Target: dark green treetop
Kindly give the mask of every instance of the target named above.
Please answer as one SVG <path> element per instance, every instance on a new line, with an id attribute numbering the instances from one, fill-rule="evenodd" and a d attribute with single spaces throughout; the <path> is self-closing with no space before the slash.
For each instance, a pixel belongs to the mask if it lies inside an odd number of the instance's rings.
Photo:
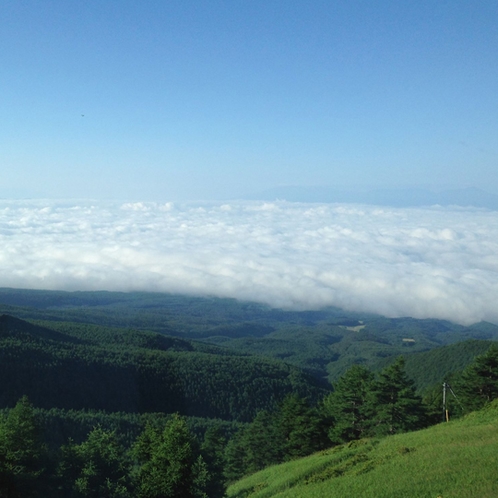
<path id="1" fill-rule="evenodd" d="M 83 443 L 76 445 L 71 442 L 61 449 L 62 456 L 59 468 L 59 474 L 62 482 L 61 489 L 63 496 L 69 496 L 91 498 L 127 498 L 131 496 L 130 492 L 131 484 L 129 478 L 131 463 L 126 454 L 125 450 L 120 444 L 116 435 L 115 431 L 107 431 L 98 426 L 89 433 L 87 438 Z"/>
<path id="2" fill-rule="evenodd" d="M 362 438 L 368 434 L 374 410 L 372 392 L 374 376 L 367 368 L 361 365 L 353 365 L 339 380 L 334 386 L 334 392 L 327 396 L 322 403 L 326 415 L 331 417 L 331 427 L 328 434 L 331 441 L 335 443 L 340 443 Z"/>
<path id="3" fill-rule="evenodd" d="M 461 396 L 465 407 L 469 410 L 477 410 L 498 397 L 498 344 L 492 344 L 485 354 L 476 357 L 475 361 L 464 370 L 458 383 L 457 389 Z"/>
<path id="4" fill-rule="evenodd" d="M 4 420 L 0 421 L 0 496 L 17 497 L 17 496 L 25 498 L 43 496 L 43 477 L 46 461 L 46 449 L 42 440 L 33 407 L 25 395 L 17 403 Z"/>
<path id="5" fill-rule="evenodd" d="M 373 386 L 373 400 L 375 413 L 373 430 L 376 435 L 387 435 L 419 429 L 426 424 L 426 416 L 421 397 L 417 395 L 413 381 L 407 377 L 404 368 L 405 363 L 403 357 L 399 357 L 395 362 L 381 371 Z"/>
<path id="6" fill-rule="evenodd" d="M 199 453 L 195 439 L 188 429 L 186 419 L 176 414 L 167 423 L 162 432 L 149 425 L 138 438 L 132 452 L 137 460 L 139 466 L 136 476 L 136 488 L 137 496 L 145 498 L 202 498 L 206 496 L 205 489 L 208 479 L 208 474 L 206 466 Z"/>

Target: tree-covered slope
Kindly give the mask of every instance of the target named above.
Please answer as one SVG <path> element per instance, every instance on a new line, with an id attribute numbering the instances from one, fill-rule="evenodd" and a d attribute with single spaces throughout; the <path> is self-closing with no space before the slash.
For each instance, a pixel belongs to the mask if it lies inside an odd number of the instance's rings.
<path id="1" fill-rule="evenodd" d="M 42 408 L 89 409 L 130 412 L 178 412 L 185 415 L 233 420 L 251 420 L 258 410 L 271 407 L 291 391 L 314 399 L 327 390 L 310 376 L 296 367 L 274 360 L 232 353 L 225 349 L 152 333 L 59 323 L 57 330 L 32 324 L 3 314 L 0 318 L 0 406 L 13 406 L 22 395 L 27 395 L 34 405 Z"/>
<path id="2" fill-rule="evenodd" d="M 61 320 L 111 326 L 150 330 L 192 338 L 216 338 L 265 337 L 280 330 L 289 331 L 305 327 L 327 332 L 362 331 L 383 340 L 388 339 L 397 344 L 410 345 L 416 349 L 434 344 L 446 344 L 472 338 L 483 339 L 498 339 L 498 326 L 484 323 L 466 327 L 442 320 L 429 319 L 421 320 L 410 318 L 388 318 L 368 313 L 351 312 L 332 307 L 313 311 L 297 311 L 276 309 L 258 303 L 211 297 L 199 297 L 175 294 L 135 292 L 107 292 L 101 291 L 71 292 L 0 288 L 0 313 L 10 314 L 26 319 Z M 403 339 L 413 339 L 414 343 L 405 343 Z"/>
<path id="3" fill-rule="evenodd" d="M 436 348 L 424 352 L 414 353 L 405 355 L 405 366 L 407 374 L 413 380 L 420 391 L 440 383 L 450 375 L 461 371 L 474 360 L 476 356 L 484 354 L 493 342 L 484 340 L 467 340 L 460 342 Z M 375 371 L 383 368 L 393 362 L 394 358 L 385 358 L 373 365 L 372 367 Z"/>

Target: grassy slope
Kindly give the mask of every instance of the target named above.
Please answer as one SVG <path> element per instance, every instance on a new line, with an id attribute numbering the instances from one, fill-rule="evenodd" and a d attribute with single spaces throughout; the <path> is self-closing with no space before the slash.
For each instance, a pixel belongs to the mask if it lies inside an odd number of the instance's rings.
<path id="1" fill-rule="evenodd" d="M 228 498 L 267 498 L 271 497 L 288 498 L 329 498 L 350 496 L 380 498 L 387 497 L 443 497 L 498 497 L 498 400 L 484 410 L 471 414 L 463 419 L 416 432 L 394 436 L 378 440 L 363 440 L 324 451 L 303 459 L 268 468 L 233 484 L 228 490 Z"/>

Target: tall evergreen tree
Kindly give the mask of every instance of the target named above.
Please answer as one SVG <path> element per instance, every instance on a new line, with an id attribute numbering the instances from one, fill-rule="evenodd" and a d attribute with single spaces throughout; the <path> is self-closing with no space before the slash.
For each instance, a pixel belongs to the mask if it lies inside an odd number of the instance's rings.
<path id="1" fill-rule="evenodd" d="M 176 414 L 168 422 L 161 433 L 151 426 L 147 427 L 139 437 L 132 451 L 138 461 L 139 467 L 136 478 L 137 496 L 145 498 L 200 498 L 206 496 L 204 489 L 208 479 L 206 466 L 199 454 L 196 441 L 187 426 L 185 419 Z"/>
<path id="2" fill-rule="evenodd" d="M 373 415 L 373 399 L 372 394 L 374 375 L 365 367 L 361 365 L 353 365 L 338 381 L 334 386 L 334 391 L 323 400 L 324 413 L 331 418 L 332 425 L 328 433 L 330 440 L 335 443 L 341 443 L 362 438 L 368 435 Z"/>
<path id="3" fill-rule="evenodd" d="M 246 449 L 244 443 L 244 431 L 241 429 L 231 437 L 226 446 L 224 453 L 224 459 L 225 463 L 223 471 L 224 476 L 227 482 L 232 482 L 242 477 L 245 473 L 245 463 Z"/>
<path id="4" fill-rule="evenodd" d="M 59 470 L 62 482 L 62 491 L 64 496 L 69 496 L 91 498 L 126 498 L 130 496 L 129 474 L 131 469 L 131 464 L 128 459 L 124 448 L 119 443 L 115 432 L 105 430 L 97 426 L 89 434 L 86 440 L 79 445 L 69 444 L 62 449 L 62 457 Z"/>
<path id="5" fill-rule="evenodd" d="M 373 387 L 373 397 L 375 413 L 374 420 L 374 433 L 380 435 L 387 435 L 419 429 L 425 425 L 426 417 L 422 400 L 416 393 L 413 381 L 407 377 L 404 369 L 405 363 L 403 357 L 399 357 L 396 361 L 381 372 Z"/>
<path id="6" fill-rule="evenodd" d="M 274 419 L 275 431 L 278 436 L 279 445 L 281 448 L 280 460 L 289 460 L 308 455 L 325 447 L 327 438 L 326 437 L 325 428 L 315 408 L 310 407 L 305 399 L 301 398 L 296 394 L 291 394 L 285 397 L 275 415 Z"/>
<path id="7" fill-rule="evenodd" d="M 20 399 L 4 421 L 0 425 L 0 478 L 0 496 L 25 498 L 43 496 L 45 481 L 43 477 L 46 460 L 46 451 L 36 419 L 33 407 L 26 396 Z"/>
<path id="8" fill-rule="evenodd" d="M 457 390 L 462 399 L 465 406 L 468 410 L 476 410 L 481 408 L 494 399 L 498 398 L 498 344 L 492 344 L 484 355 L 476 357 L 473 363 L 464 370 L 459 381 Z"/>
<path id="9" fill-rule="evenodd" d="M 249 474 L 281 461 L 282 449 L 282 441 L 279 435 L 276 427 L 274 414 L 263 410 L 257 413 L 253 421 L 243 431 L 242 440 L 241 440 L 244 453 L 243 462 L 244 474 Z"/>
<path id="10" fill-rule="evenodd" d="M 201 454 L 206 465 L 208 473 L 208 481 L 206 485 L 206 492 L 209 498 L 220 498 L 224 496 L 225 492 L 224 477 L 223 472 L 225 464 L 225 453 L 226 439 L 219 426 L 210 426 L 207 430 L 205 434 L 203 443 L 201 447 Z"/>

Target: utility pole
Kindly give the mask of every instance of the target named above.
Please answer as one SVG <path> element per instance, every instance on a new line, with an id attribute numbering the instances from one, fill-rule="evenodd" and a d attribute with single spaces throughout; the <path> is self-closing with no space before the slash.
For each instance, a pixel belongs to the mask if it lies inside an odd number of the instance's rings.
<path id="1" fill-rule="evenodd" d="M 447 401 L 446 396 L 447 389 L 450 389 L 449 390 L 455 399 L 459 404 L 463 411 L 463 407 L 453 390 L 450 384 L 445 382 L 443 384 L 443 423 L 444 421 L 448 422 L 449 420 L 449 413 L 446 405 Z"/>
<path id="2" fill-rule="evenodd" d="M 448 385 L 445 381 L 443 384 L 443 422 L 446 421 L 446 423 L 449 419 L 448 412 L 446 405 L 446 390 L 448 386 Z"/>

